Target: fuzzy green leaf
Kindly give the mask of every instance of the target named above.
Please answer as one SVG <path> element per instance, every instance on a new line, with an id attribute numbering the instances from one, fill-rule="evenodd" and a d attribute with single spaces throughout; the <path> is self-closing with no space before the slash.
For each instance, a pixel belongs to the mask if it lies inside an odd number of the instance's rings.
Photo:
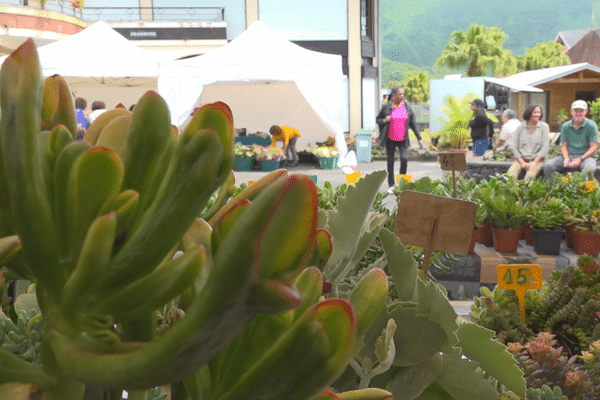
<path id="1" fill-rule="evenodd" d="M 332 283 L 335 289 L 338 282 L 345 277 L 349 270 L 353 267 L 350 263 L 354 256 L 367 218 L 371 211 L 371 206 L 386 175 L 385 171 L 377 171 L 362 178 L 354 185 L 349 186 L 345 196 L 339 199 L 336 209 L 329 212 L 326 229 L 330 232 L 332 237 L 333 251 L 324 270 L 324 278 Z"/>
<path id="2" fill-rule="evenodd" d="M 456 400 L 467 400 L 480 399 L 493 400 L 498 399 L 498 393 L 492 384 L 484 377 L 483 373 L 477 371 L 478 364 L 463 358 L 456 354 L 449 355 L 444 353 L 443 358 L 443 368 L 435 381 Z"/>
<path id="3" fill-rule="evenodd" d="M 506 347 L 494 339 L 494 332 L 478 325 L 471 323 L 465 323 L 460 325 L 457 332 L 459 339 L 459 345 L 463 350 L 464 355 L 473 361 L 479 363 L 480 367 L 522 398 L 526 396 L 526 385 L 523 377 L 523 373 L 519 368 L 517 362 L 511 354 L 507 352 Z"/>
<path id="4" fill-rule="evenodd" d="M 388 260 L 388 269 L 392 275 L 399 301 L 411 301 L 414 295 L 416 279 L 417 279 L 417 267 L 411 252 L 400 241 L 392 232 L 387 229 L 382 229 L 380 232 L 381 241 Z"/>
<path id="5" fill-rule="evenodd" d="M 394 377 L 386 386 L 386 389 L 393 393 L 396 399 L 413 399 L 418 397 L 437 377 L 442 370 L 443 366 L 443 360 L 441 352 L 431 357 L 421 363 L 406 367 L 399 368 Z"/>

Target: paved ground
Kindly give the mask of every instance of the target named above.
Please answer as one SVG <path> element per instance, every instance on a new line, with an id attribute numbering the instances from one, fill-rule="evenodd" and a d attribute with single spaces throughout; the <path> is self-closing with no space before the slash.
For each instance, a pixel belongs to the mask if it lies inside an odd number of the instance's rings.
<path id="1" fill-rule="evenodd" d="M 287 169 L 291 173 L 299 172 L 309 175 L 317 175 L 317 185 L 321 186 L 325 182 L 329 182 L 335 187 L 347 182 L 346 181 L 346 175 L 338 168 L 330 170 L 321 169 L 316 165 L 299 164 L 298 166 Z M 407 174 L 412 176 L 413 180 L 417 180 L 425 176 L 429 176 L 433 179 L 442 179 L 443 173 L 438 162 L 429 162 L 409 161 Z M 364 176 L 372 172 L 382 170 L 387 170 L 387 165 L 386 161 L 373 161 L 369 163 L 358 163 L 356 170 L 360 172 Z M 249 172 L 235 172 L 236 184 L 247 183 L 250 181 L 256 181 L 267 173 L 259 171 L 251 171 Z M 381 187 L 381 191 L 385 191 L 388 189 L 387 182 L 384 182 Z M 398 173 L 399 165 L 398 161 L 395 162 L 395 173 Z"/>

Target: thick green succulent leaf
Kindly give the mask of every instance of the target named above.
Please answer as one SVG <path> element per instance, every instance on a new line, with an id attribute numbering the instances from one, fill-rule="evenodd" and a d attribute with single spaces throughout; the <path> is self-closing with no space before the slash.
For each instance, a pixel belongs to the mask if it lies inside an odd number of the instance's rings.
<path id="1" fill-rule="evenodd" d="M 111 149 L 121 160 L 124 160 L 125 154 L 125 149 L 127 142 L 127 134 L 131 125 L 132 115 L 124 115 L 116 118 L 109 122 L 102 130 L 96 142 L 95 147 L 103 147 Z"/>
<path id="2" fill-rule="evenodd" d="M 395 369 L 393 377 L 386 385 L 386 389 L 393 393 L 395 399 L 417 399 L 422 393 L 437 377 L 442 370 L 443 366 L 443 358 L 440 352 L 422 362 L 411 366 Z"/>
<path id="3" fill-rule="evenodd" d="M 66 282 L 62 291 L 61 306 L 62 311 L 69 321 L 73 321 L 76 313 L 83 304 L 82 297 L 86 292 L 106 269 L 110 259 L 116 234 L 117 217 L 115 211 L 95 218 L 86 234 L 76 266 Z"/>
<path id="4" fill-rule="evenodd" d="M 397 327 L 394 335 L 394 339 L 396 350 L 394 365 L 399 366 L 409 366 L 421 363 L 438 353 L 443 347 L 447 337 L 441 326 L 427 316 L 423 315 L 418 315 L 416 309 L 411 307 L 407 308 L 400 306 L 396 306 L 390 313 L 390 317 L 395 320 Z"/>
<path id="5" fill-rule="evenodd" d="M 106 125 L 114 119 L 124 115 L 131 115 L 130 111 L 124 108 L 115 108 L 107 111 L 98 116 L 94 121 L 88 128 L 83 138 L 83 142 L 87 143 L 92 146 L 95 146 L 99 136 Z"/>
<path id="6" fill-rule="evenodd" d="M 15 355 L 0 347 L 0 392 L 8 388 L 5 384 L 16 382 L 27 383 L 32 383 L 38 385 L 43 389 L 48 390 L 52 388 L 56 382 L 56 378 L 45 373 L 41 366 L 33 364 Z M 8 399 L 14 399 L 14 397 L 1 397 Z M 18 388 L 12 387 L 12 391 Z M 14 393 L 13 391 L 9 393 Z"/>
<path id="7" fill-rule="evenodd" d="M 388 261 L 388 269 L 392 275 L 399 301 L 411 301 L 414 295 L 417 277 L 417 267 L 411 252 L 400 241 L 395 234 L 387 229 L 381 229 L 380 234 L 381 241 Z"/>
<path id="8" fill-rule="evenodd" d="M 195 295 L 187 309 L 185 316 L 155 341 L 144 345 L 134 344 L 124 344 L 103 348 L 104 354 L 98 354 L 99 342 L 90 347 L 85 347 L 52 330 L 46 334 L 55 354 L 57 362 L 68 374 L 104 387 L 114 387 L 145 388 L 183 379 L 206 363 L 240 334 L 256 315 L 253 309 L 257 279 L 261 278 L 252 264 L 257 236 L 270 221 L 269 217 L 275 204 L 283 201 L 298 203 L 298 196 L 316 196 L 314 190 L 289 191 L 296 183 L 305 188 L 300 176 L 289 176 L 276 182 L 258 196 L 236 222 L 237 227 L 229 233 L 220 251 L 213 255 L 208 281 L 211 285 L 206 285 Z M 282 265 L 281 269 L 291 275 L 288 266 Z M 279 236 L 289 234 L 285 226 Z M 280 310 L 281 306 L 278 302 L 273 309 Z M 265 310 L 267 305 L 261 304 L 261 310 Z M 294 192 L 294 197 L 285 195 Z"/>
<path id="9" fill-rule="evenodd" d="M 290 175 L 288 179 L 288 185 L 281 190 L 281 195 L 275 202 L 268 223 L 257 239 L 258 244 L 256 265 L 261 276 L 272 277 L 284 275 L 290 272 L 298 273 L 298 268 L 306 264 L 316 243 L 316 222 L 318 205 L 316 188 L 312 179 L 305 175 Z M 283 264 L 286 268 L 282 269 Z"/>
<path id="10" fill-rule="evenodd" d="M 298 399 L 308 399 L 317 395 L 334 379 L 342 372 L 349 360 L 355 337 L 355 322 L 351 305 L 342 299 L 330 299 L 316 305 L 305 313 L 273 346 L 228 392 L 218 398 L 222 400 L 229 400 L 245 398 L 260 398 L 266 396 L 265 389 L 272 398 Z"/>
<path id="11" fill-rule="evenodd" d="M 365 222 L 371 211 L 371 206 L 386 175 L 385 171 L 377 171 L 366 176 L 348 188 L 344 197 L 339 198 L 337 208 L 329 212 L 326 229 L 331 233 L 333 248 L 332 253 L 323 272 L 326 280 L 331 282 L 335 288 L 338 282 L 346 276 L 349 270 L 354 266 L 349 263 L 354 257 L 361 236 L 364 231 Z"/>
<path id="12" fill-rule="evenodd" d="M 2 116 L 0 136 L 0 176 L 6 185 L 1 202 L 3 209 L 8 210 L 12 226 L 21 239 L 27 264 L 43 286 L 50 288 L 53 294 L 58 293 L 64 280 L 59 263 L 59 251 L 58 240 L 45 173 L 46 162 L 42 156 L 40 139 L 42 90 L 41 68 L 33 40 L 29 39 L 7 57 L 0 71 L 0 83 L 2 103 Z"/>
<path id="13" fill-rule="evenodd" d="M 78 158 L 91 148 L 88 144 L 79 141 L 70 143 L 61 150 L 57 156 L 54 168 L 54 177 L 53 181 L 55 201 L 54 202 L 55 212 L 61 246 L 61 251 L 63 258 L 67 257 L 68 252 L 71 247 L 70 237 L 67 233 L 67 220 L 68 208 L 67 204 L 68 192 L 70 183 L 69 178 Z M 72 259 L 70 264 L 75 264 Z M 67 270 L 71 269 L 67 266 Z"/>
<path id="14" fill-rule="evenodd" d="M 266 174 L 257 181 L 245 189 L 229 201 L 208 220 L 209 223 L 212 227 L 216 221 L 220 220 L 224 214 L 237 205 L 237 203 L 247 200 L 251 200 L 258 196 L 262 191 L 280 178 L 288 175 L 287 170 L 279 169 Z"/>
<path id="15" fill-rule="evenodd" d="M 125 242 L 113 259 L 108 272 L 99 283 L 101 289 L 111 291 L 113 286 L 127 284 L 153 270 L 179 241 L 191 225 L 214 191 L 228 175 L 233 159 L 232 154 L 225 154 L 221 137 L 213 130 L 207 129 L 182 136 L 179 140 L 168 171 L 156 196 L 136 226 L 132 227 Z M 157 232 L 165 233 L 157 237 Z"/>
<path id="16" fill-rule="evenodd" d="M 148 91 L 138 101 L 131 116 L 131 122 L 129 128 L 124 134 L 122 140 L 125 145 L 122 159 L 125 167 L 125 174 L 122 190 L 132 189 L 140 193 L 140 214 L 147 208 L 156 194 L 161 182 L 164 178 L 175 142 L 171 134 L 170 112 L 163 98 L 157 93 L 153 91 Z"/>
<path id="17" fill-rule="evenodd" d="M 478 364 L 463 358 L 457 354 L 443 354 L 443 368 L 435 381 L 456 400 L 490 399 L 491 400 L 498 399 L 498 394 L 494 386 L 484 377 L 483 373 L 477 371 Z"/>
<path id="18" fill-rule="evenodd" d="M 383 270 L 376 268 L 366 273 L 352 290 L 347 300 L 353 305 L 357 321 L 357 338 L 361 338 L 366 333 L 383 308 L 388 297 L 388 281 L 387 276 Z"/>
<path id="19" fill-rule="evenodd" d="M 214 223 L 210 242 L 212 247 L 212 251 L 217 252 L 221 244 L 225 239 L 227 235 L 234 225 L 235 220 L 243 213 L 250 204 L 250 201 L 246 199 L 244 201 L 237 203 L 234 207 L 229 209 L 227 213 L 222 216 L 219 220 Z"/>
<path id="20" fill-rule="evenodd" d="M 90 224 L 100 215 L 100 211 L 105 202 L 117 195 L 122 183 L 124 171 L 122 163 L 115 153 L 108 149 L 99 147 L 88 150 L 77 159 L 70 173 L 68 182 L 66 202 L 67 211 L 66 216 L 67 242 L 73 243 L 72 253 L 73 259 L 77 259 L 81 245 L 85 237 Z"/>
<path id="21" fill-rule="evenodd" d="M 20 251 L 22 247 L 18 236 L 15 235 L 0 238 L 0 265 L 3 265 L 11 261 Z"/>
<path id="22" fill-rule="evenodd" d="M 48 130 L 54 129 L 57 125 L 63 125 L 70 132 L 72 139 L 76 138 L 77 129 L 75 111 L 74 101 L 68 86 L 64 78 L 58 74 L 45 78 L 44 84 L 42 114 L 42 128 Z"/>
<path id="23" fill-rule="evenodd" d="M 182 240 L 182 246 L 184 251 L 193 248 L 197 246 L 202 246 L 206 249 L 207 257 L 208 259 L 212 253 L 211 244 L 212 228 L 204 219 L 200 218 L 196 218 L 189 229 L 185 234 Z"/>
<path id="24" fill-rule="evenodd" d="M 294 320 L 296 320 L 309 308 L 318 301 L 322 294 L 323 280 L 321 272 L 315 267 L 311 267 L 304 269 L 296 279 L 293 285 L 297 288 L 301 298 L 302 299 L 300 305 L 292 310 L 294 316 Z"/>
<path id="25" fill-rule="evenodd" d="M 206 261 L 206 255 L 202 248 L 198 247 L 185 253 L 176 259 L 162 264 L 151 273 L 99 302 L 92 312 L 102 314 L 112 315 L 116 323 L 133 319 L 157 309 L 178 295 L 184 290 L 189 287 L 200 273 Z"/>
<path id="26" fill-rule="evenodd" d="M 475 324 L 471 323 L 464 323 L 459 325 L 457 333 L 459 340 L 458 344 L 462 349 L 465 356 L 471 360 L 477 362 L 481 368 L 522 398 L 526 398 L 526 384 L 521 371 L 514 357 L 508 352 L 503 344 L 494 339 L 495 332 Z"/>
<path id="27" fill-rule="evenodd" d="M 139 194 L 133 190 L 126 190 L 111 198 L 106 202 L 104 204 L 100 211 L 101 215 L 111 212 L 116 212 L 117 218 L 117 223 L 116 232 L 121 233 L 129 223 L 137 209 L 139 202 Z"/>

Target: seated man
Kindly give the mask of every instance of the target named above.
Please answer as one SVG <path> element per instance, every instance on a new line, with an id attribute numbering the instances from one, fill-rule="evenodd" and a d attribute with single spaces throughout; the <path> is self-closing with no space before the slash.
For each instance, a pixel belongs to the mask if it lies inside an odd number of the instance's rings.
<path id="1" fill-rule="evenodd" d="M 502 119 L 503 123 L 499 134 L 498 141 L 495 146 L 494 150 L 504 150 L 508 149 L 511 150 L 514 142 L 514 134 L 521 123 L 517 118 L 516 112 L 511 109 L 506 109 L 502 114 Z"/>
<path id="2" fill-rule="evenodd" d="M 273 125 L 269 131 L 272 136 L 272 141 L 271 146 L 275 147 L 278 140 L 283 141 L 283 152 L 286 156 L 288 164 L 287 166 L 293 167 L 297 165 L 299 158 L 296 151 L 296 146 L 297 138 L 301 136 L 299 132 L 295 129 L 287 126 L 283 126 Z"/>
<path id="3" fill-rule="evenodd" d="M 592 157 L 598 149 L 598 126 L 594 121 L 585 117 L 588 107 L 587 103 L 582 100 L 576 100 L 571 107 L 572 120 L 567 122 L 562 125 L 560 141 L 561 141 L 561 155 L 549 160 L 543 167 L 545 178 L 549 179 L 558 172 L 563 172 L 571 170 L 582 171 L 590 171 L 594 173 L 596 169 L 596 160 Z"/>

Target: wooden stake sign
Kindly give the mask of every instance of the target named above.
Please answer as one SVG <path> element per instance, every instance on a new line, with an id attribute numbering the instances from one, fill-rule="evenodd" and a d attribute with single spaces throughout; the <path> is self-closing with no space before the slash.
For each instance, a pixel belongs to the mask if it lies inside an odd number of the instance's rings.
<path id="1" fill-rule="evenodd" d="M 528 289 L 538 289 L 542 288 L 542 270 L 540 265 L 534 264 L 508 264 L 506 265 L 499 265 L 497 268 L 497 277 L 498 287 L 502 289 L 511 289 L 515 291 L 519 301 L 519 306 L 521 319 L 525 324 L 525 294 Z"/>
<path id="2" fill-rule="evenodd" d="M 402 192 L 398 206 L 397 218 L 394 231 L 397 237 L 404 243 L 425 248 L 425 257 L 423 263 L 423 271 L 426 277 L 432 251 L 436 250 L 453 253 L 459 255 L 466 255 L 468 252 L 475 219 L 476 203 L 443 197 L 408 190 Z"/>
<path id="3" fill-rule="evenodd" d="M 442 170 L 452 170 L 453 186 L 453 197 L 456 198 L 456 190 L 455 175 L 455 171 L 460 170 L 467 170 L 466 157 L 464 153 L 458 153 L 446 152 L 444 153 L 439 153 L 439 157 L 440 165 Z"/>

